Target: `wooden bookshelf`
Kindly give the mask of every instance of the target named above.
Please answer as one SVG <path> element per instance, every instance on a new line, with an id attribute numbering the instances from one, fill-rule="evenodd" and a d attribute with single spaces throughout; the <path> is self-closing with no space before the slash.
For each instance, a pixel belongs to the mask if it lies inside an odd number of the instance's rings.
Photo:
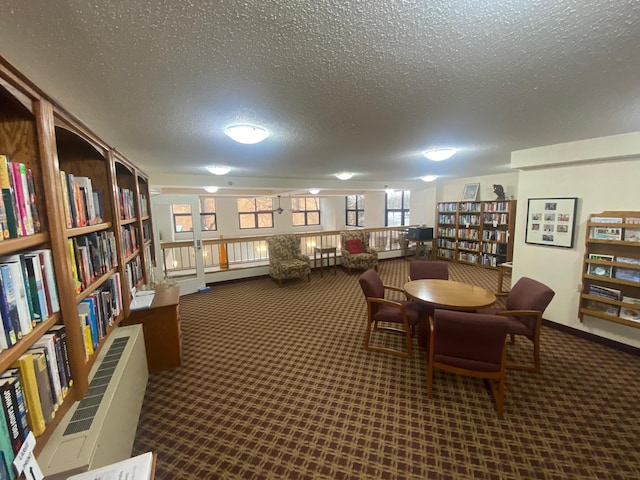
<path id="1" fill-rule="evenodd" d="M 148 176 L 96 135 L 85 125 L 0 56 L 0 155 L 6 155 L 10 161 L 23 164 L 30 171 L 33 187 L 33 203 L 39 215 L 40 230 L 30 235 L 0 240 L 0 256 L 19 255 L 38 250 L 50 250 L 55 280 L 59 309 L 35 324 L 34 328 L 14 345 L 0 352 L 0 374 L 54 325 L 64 325 L 73 384 L 54 419 L 37 439 L 38 451 L 45 445 L 53 430 L 76 400 L 80 400 L 87 392 L 89 371 L 100 349 L 113 330 L 128 315 L 129 287 L 127 280 L 127 264 L 134 264 L 137 271 L 136 284 L 147 283 L 150 279 L 150 269 L 154 261 L 152 222 L 150 211 Z M 121 298 L 121 312 L 113 317 L 109 326 L 103 325 L 103 336 L 93 354 L 87 361 L 77 304 L 101 291 L 105 304 L 112 306 L 116 287 Z M 68 225 L 69 196 L 60 172 L 83 178 L 83 186 L 79 187 L 84 215 L 93 222 Z M 83 247 L 87 279 L 81 289 L 76 288 L 70 243 L 76 241 Z M 90 240 L 113 235 L 113 264 L 103 265 L 102 249 L 92 248 Z M 138 244 L 136 254 L 125 256 L 121 234 L 125 223 L 130 224 Z M 131 216 L 121 220 L 117 189 L 122 187 L 132 191 Z M 119 275 L 121 282 L 115 282 L 113 275 Z M 102 248 L 106 242 L 99 242 Z"/>
<path id="2" fill-rule="evenodd" d="M 498 200 L 481 202 L 442 202 L 437 204 L 435 237 L 436 253 L 437 258 L 475 265 L 495 268 L 502 263 L 512 261 L 513 243 L 513 235 L 515 224 L 515 217 L 516 201 L 503 201 Z"/>
<path id="3" fill-rule="evenodd" d="M 586 244 L 583 266 L 582 287 L 580 299 L 579 316 L 582 321 L 586 316 L 634 327 L 640 329 L 640 211 L 607 211 L 591 215 L 587 223 Z"/>

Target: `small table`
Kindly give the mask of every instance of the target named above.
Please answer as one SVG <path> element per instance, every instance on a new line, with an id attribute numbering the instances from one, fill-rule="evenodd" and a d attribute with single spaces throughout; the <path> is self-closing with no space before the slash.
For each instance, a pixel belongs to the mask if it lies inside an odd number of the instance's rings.
<path id="1" fill-rule="evenodd" d="M 503 290 L 503 282 L 504 276 L 507 272 L 511 277 L 512 269 L 512 262 L 506 262 L 498 265 L 498 287 L 497 296 L 506 296 L 509 292 Z"/>
<path id="2" fill-rule="evenodd" d="M 425 303 L 436 308 L 451 310 L 471 312 L 494 305 L 497 296 L 484 288 L 469 284 L 447 280 L 433 279 L 411 280 L 404 285 L 404 291 L 407 297 L 419 302 Z M 418 345 L 427 346 L 428 326 L 422 321 L 418 326 Z"/>
<path id="3" fill-rule="evenodd" d="M 333 271 L 336 276 L 337 265 L 337 261 L 336 256 L 337 247 L 333 246 L 324 246 L 326 247 L 318 246 L 314 246 L 314 269 L 316 268 L 317 262 L 317 257 L 319 253 L 320 259 L 320 272 L 323 277 L 323 258 L 326 254 L 327 260 L 327 266 L 330 267 L 331 266 L 329 262 L 332 254 L 334 260 L 333 265 Z"/>

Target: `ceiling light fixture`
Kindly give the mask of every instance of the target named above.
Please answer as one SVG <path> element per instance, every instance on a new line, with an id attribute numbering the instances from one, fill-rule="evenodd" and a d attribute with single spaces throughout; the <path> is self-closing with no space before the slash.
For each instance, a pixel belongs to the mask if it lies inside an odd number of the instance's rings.
<path id="1" fill-rule="evenodd" d="M 215 186 L 207 186 L 203 187 L 205 191 L 209 193 L 213 193 L 217 192 L 219 188 Z"/>
<path id="2" fill-rule="evenodd" d="M 353 174 L 354 173 L 347 172 L 343 172 L 341 173 L 335 174 L 336 177 L 341 180 L 348 180 L 352 178 Z"/>
<path id="3" fill-rule="evenodd" d="M 309 188 L 309 193 L 311 193 L 313 195 L 317 195 L 320 191 L 320 189 L 316 188 L 311 188 L 310 190 Z"/>
<path id="4" fill-rule="evenodd" d="M 453 148 L 437 148 L 435 149 L 428 150 L 424 152 L 424 156 L 428 159 L 434 161 L 442 161 L 448 159 L 454 155 L 458 151 Z"/>
<path id="5" fill-rule="evenodd" d="M 267 138 L 269 134 L 266 129 L 257 126 L 249 125 L 231 125 L 225 129 L 224 133 L 236 142 L 244 144 L 255 144 L 260 142 Z"/>
<path id="6" fill-rule="evenodd" d="M 207 167 L 207 170 L 211 173 L 215 175 L 224 175 L 230 172 L 231 168 L 227 166 L 215 165 Z"/>
<path id="7" fill-rule="evenodd" d="M 436 175 L 429 175 L 421 177 L 420 178 L 421 180 L 425 182 L 431 182 L 437 179 L 439 177 Z"/>

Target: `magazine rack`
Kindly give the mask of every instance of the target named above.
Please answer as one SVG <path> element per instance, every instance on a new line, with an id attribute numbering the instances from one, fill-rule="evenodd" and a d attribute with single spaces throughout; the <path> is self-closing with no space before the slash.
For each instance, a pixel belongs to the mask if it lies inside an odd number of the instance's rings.
<path id="1" fill-rule="evenodd" d="M 586 245 L 583 270 L 582 291 L 580 301 L 579 316 L 581 320 L 588 316 L 640 328 L 640 211 L 607 211 L 591 215 L 587 224 Z"/>

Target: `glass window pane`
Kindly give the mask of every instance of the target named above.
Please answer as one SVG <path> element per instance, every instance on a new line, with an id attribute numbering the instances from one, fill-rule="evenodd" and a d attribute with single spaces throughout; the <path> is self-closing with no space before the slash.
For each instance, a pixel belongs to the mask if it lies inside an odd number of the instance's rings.
<path id="1" fill-rule="evenodd" d="M 302 198 L 291 198 L 291 206 L 292 210 L 296 211 L 303 210 L 304 208 L 304 199 Z"/>
<path id="2" fill-rule="evenodd" d="M 306 201 L 306 209 L 309 210 L 320 210 L 319 198 L 315 197 L 309 197 L 305 199 Z"/>
<path id="3" fill-rule="evenodd" d="M 405 209 L 404 214 L 403 225 L 410 225 L 410 212 L 406 210 Z"/>
<path id="4" fill-rule="evenodd" d="M 406 210 L 409 210 L 410 208 L 410 191 L 404 191 L 404 204 L 403 208 Z"/>
<path id="5" fill-rule="evenodd" d="M 356 197 L 355 195 L 351 195 L 346 197 L 346 208 L 349 209 L 355 209 L 356 207 Z"/>
<path id="6" fill-rule="evenodd" d="M 212 231 L 217 230 L 216 221 L 216 217 L 215 213 L 210 215 L 202 215 L 200 216 L 201 224 L 201 230 L 204 231 Z"/>
<path id="7" fill-rule="evenodd" d="M 357 218 L 357 226 L 364 226 L 364 211 L 358 211 Z"/>
<path id="8" fill-rule="evenodd" d="M 172 212 L 175 214 L 181 214 L 179 213 L 186 214 L 191 214 L 191 205 L 187 204 L 174 204 L 176 205 L 172 205 Z"/>
<path id="9" fill-rule="evenodd" d="M 356 215 L 355 211 L 348 211 L 347 213 L 347 217 L 346 224 L 350 226 L 356 226 L 355 219 L 356 221 Z"/>
<path id="10" fill-rule="evenodd" d="M 203 197 L 200 198 L 200 205 L 201 213 L 215 213 L 215 199 L 210 197 L 201 198 Z"/>
<path id="11" fill-rule="evenodd" d="M 360 209 L 364 209 L 364 196 L 362 195 L 358 195 L 356 196 L 357 204 L 357 208 Z"/>
<path id="12" fill-rule="evenodd" d="M 309 212 L 307 215 L 307 224 L 310 225 L 319 225 L 320 223 L 320 213 L 318 212 Z"/>
<path id="13" fill-rule="evenodd" d="M 389 193 L 387 195 L 387 208 L 390 209 L 401 209 L 402 207 L 402 192 L 397 192 L 393 191 L 395 192 Z"/>
<path id="14" fill-rule="evenodd" d="M 388 212 L 388 217 L 387 226 L 400 226 L 401 224 L 401 212 L 397 211 L 392 211 L 394 212 Z"/>
<path id="15" fill-rule="evenodd" d="M 258 228 L 272 228 L 273 226 L 273 214 L 271 213 L 260 213 L 262 214 L 258 214 Z"/>
<path id="16" fill-rule="evenodd" d="M 191 215 L 174 215 L 175 223 L 175 231 L 180 232 L 187 232 L 193 230 L 192 219 Z"/>
<path id="17" fill-rule="evenodd" d="M 257 198 L 255 200 L 257 207 L 257 211 L 269 211 L 273 210 L 273 199 L 271 198 Z"/>
<path id="18" fill-rule="evenodd" d="M 241 214 L 243 213 L 239 214 L 240 222 L 240 228 L 243 229 L 256 228 L 255 221 L 255 215 L 253 214 Z"/>
<path id="19" fill-rule="evenodd" d="M 293 226 L 304 226 L 305 224 L 305 214 L 302 212 L 296 212 L 292 213 L 292 222 Z"/>
<path id="20" fill-rule="evenodd" d="M 255 211 L 255 202 L 253 198 L 239 198 L 237 201 L 238 208 L 238 212 L 251 212 Z"/>

